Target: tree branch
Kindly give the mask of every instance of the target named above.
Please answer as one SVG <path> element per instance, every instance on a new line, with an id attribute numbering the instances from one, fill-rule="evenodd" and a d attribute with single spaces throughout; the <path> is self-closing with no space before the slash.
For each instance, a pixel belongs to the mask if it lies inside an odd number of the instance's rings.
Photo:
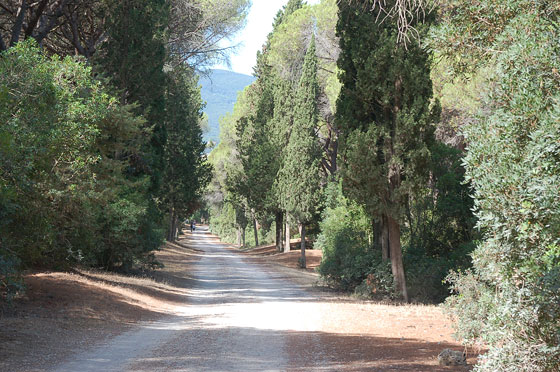
<path id="1" fill-rule="evenodd" d="M 0 51 L 4 51 L 7 50 L 7 47 L 5 43 L 1 34 L 0 35 Z"/>
<path id="2" fill-rule="evenodd" d="M 41 0 L 38 7 L 26 28 L 25 33 L 25 37 L 27 38 L 31 36 L 38 23 L 38 22 L 44 11 L 48 3 L 48 0 Z M 34 5 L 38 3 L 33 4 Z"/>
<path id="3" fill-rule="evenodd" d="M 61 0 L 52 15 L 48 15 L 49 20 L 44 22 L 46 23 L 40 27 L 38 34 L 34 36 L 38 43 L 41 43 L 44 38 L 58 25 L 59 18 L 63 15 L 63 9 L 66 4 L 69 0 Z"/>
<path id="4" fill-rule="evenodd" d="M 79 33 L 78 28 L 78 23 L 75 11 L 70 14 L 66 14 L 66 17 L 69 23 L 72 34 L 72 42 L 75 48 L 77 49 L 78 53 L 86 57 L 87 58 L 89 58 L 89 56 L 85 49 L 82 45 L 80 41 Z"/>
<path id="5" fill-rule="evenodd" d="M 10 46 L 14 46 L 19 40 L 19 39 L 21 32 L 24 19 L 25 13 L 27 9 L 27 2 L 26 0 L 22 0 L 16 16 L 16 19 L 14 25 L 12 29 L 12 33 L 10 41 Z"/>
<path id="6" fill-rule="evenodd" d="M 4 9 L 7 13 L 13 16 L 14 14 L 14 12 L 10 9 L 8 8 L 4 5 L 0 3 L 0 8 Z"/>

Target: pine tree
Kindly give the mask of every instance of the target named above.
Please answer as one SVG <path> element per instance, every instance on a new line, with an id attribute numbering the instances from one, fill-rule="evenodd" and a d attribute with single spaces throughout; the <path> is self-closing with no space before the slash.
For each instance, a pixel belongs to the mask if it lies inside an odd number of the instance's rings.
<path id="1" fill-rule="evenodd" d="M 370 217 L 378 222 L 378 239 L 385 256 L 390 256 L 395 284 L 405 300 L 408 300 L 404 268 L 402 262 L 401 235 L 400 231 L 402 210 L 409 196 L 427 179 L 429 155 L 428 144 L 432 140 L 434 119 L 429 107 L 432 91 L 429 54 L 420 47 L 418 40 L 411 41 L 406 48 L 397 42 L 398 32 L 396 20 L 389 17 L 379 23 L 379 7 L 364 12 L 367 1 L 347 1 L 339 1 L 339 21 L 337 27 L 342 51 L 338 63 L 342 72 L 340 76 L 343 86 L 337 104 L 336 123 L 341 130 L 342 170 L 344 190 L 346 194 L 365 206 Z M 416 26 L 422 36 L 425 29 L 421 23 Z"/>
<path id="2" fill-rule="evenodd" d="M 319 89 L 317 79 L 317 62 L 315 41 L 313 36 L 306 54 L 301 75 L 294 100 L 294 121 L 291 129 L 288 143 L 284 155 L 284 163 L 278 178 L 278 187 L 281 204 L 285 210 L 301 224 L 301 267 L 306 268 L 305 253 L 305 239 L 306 225 L 311 221 L 318 210 L 321 198 L 321 181 L 320 170 L 321 152 L 316 133 L 318 119 L 317 104 L 317 98 Z"/>

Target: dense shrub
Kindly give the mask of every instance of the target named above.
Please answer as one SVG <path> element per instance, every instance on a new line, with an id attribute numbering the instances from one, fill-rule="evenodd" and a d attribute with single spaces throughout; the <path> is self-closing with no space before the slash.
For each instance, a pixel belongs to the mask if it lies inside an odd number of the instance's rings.
<path id="1" fill-rule="evenodd" d="M 342 195 L 340 184 L 334 182 L 329 184 L 326 191 L 327 199 L 327 205 L 324 211 L 322 220 L 320 224 L 321 232 L 318 236 L 315 245 L 317 249 L 321 249 L 323 253 L 323 258 L 318 270 L 327 283 L 342 290 L 352 290 L 363 282 L 375 261 L 380 259 L 371 249 L 371 225 L 362 208 L 349 200 Z"/>
<path id="2" fill-rule="evenodd" d="M 477 63 L 491 66 L 490 87 L 482 96 L 484 110 L 479 113 L 479 120 L 466 128 L 465 135 L 469 146 L 466 158 L 467 180 L 472 183 L 479 228 L 483 231 L 483 239 L 473 253 L 473 269 L 450 277 L 455 294 L 446 301 L 451 312 L 457 319 L 457 334 L 468 343 L 483 342 L 489 349 L 474 370 L 480 372 L 560 372 L 560 103 L 560 78 L 558 71 L 560 60 L 559 34 L 560 9 L 557 2 L 519 0 L 515 2 L 500 0 L 485 8 L 466 2 L 458 2 L 446 15 L 450 18 L 443 25 L 444 40 L 453 39 L 453 49 L 448 51 L 459 61 L 478 56 Z M 476 27 L 471 23 L 476 18 Z"/>
<path id="3" fill-rule="evenodd" d="M 0 251 L 0 300 L 5 300 L 9 303 L 18 292 L 23 289 L 23 282 L 20 275 L 18 260 L 5 252 Z"/>
<path id="4" fill-rule="evenodd" d="M 162 236 L 146 236 L 148 205 L 144 191 L 149 185 L 149 178 L 128 176 L 134 172 L 130 167 L 129 156 L 140 154 L 147 135 L 141 128 L 144 120 L 131 114 L 130 108 L 119 104 L 92 75 L 90 68 L 84 63 L 69 58 L 45 57 L 31 39 L 10 49 L 0 57 L 0 210 L 0 247 L 4 262 L 9 262 L 7 252 L 21 263 L 22 267 L 40 267 L 58 268 L 77 263 L 110 268 L 126 268 L 146 258 L 150 251 L 158 247 Z"/>
<path id="5" fill-rule="evenodd" d="M 444 281 L 450 270 L 463 270 L 472 266 L 470 254 L 474 248 L 474 242 L 479 236 L 474 228 L 476 221 L 472 209 L 474 205 L 469 186 L 465 181 L 464 175 L 465 171 L 461 163 L 461 151 L 436 141 L 431 148 L 431 178 L 429 183 L 417 197 L 410 202 L 409 222 L 403 234 L 405 238 L 404 260 L 410 296 L 417 301 L 426 302 L 441 302 L 449 295 L 449 285 Z"/>
<path id="6" fill-rule="evenodd" d="M 443 301 L 449 293 L 449 285 L 444 281 L 450 270 L 463 270 L 471 266 L 470 254 L 474 247 L 473 241 L 478 236 L 474 230 L 475 219 L 472 211 L 473 201 L 469 194 L 469 186 L 465 183 L 460 151 L 440 143 L 435 143 L 432 148 L 431 181 L 416 198 L 411 199 L 407 222 L 403 231 L 403 258 L 409 294 L 414 301 L 434 303 Z M 321 231 L 317 240 L 317 247 L 323 250 L 323 260 L 318 271 L 330 285 L 349 291 L 355 290 L 365 296 L 394 296 L 394 291 L 389 263 L 382 260 L 380 252 L 372 247 L 373 232 L 371 223 L 361 208 L 344 197 L 334 182 L 328 186 L 328 202 L 320 225 Z"/>
<path id="7" fill-rule="evenodd" d="M 372 255 L 369 268 L 366 276 L 362 283 L 357 286 L 354 291 L 357 295 L 364 298 L 385 299 L 391 299 L 393 300 L 399 298 L 399 295 L 395 288 L 390 262 L 381 260 L 379 256 L 375 255 Z"/>
<path id="8" fill-rule="evenodd" d="M 449 294 L 450 289 L 449 284 L 446 279 L 450 271 L 462 270 L 471 266 L 471 261 L 470 254 L 474 248 L 474 242 L 468 242 L 455 247 L 452 252 L 444 255 L 435 256 L 425 249 L 425 247 L 407 246 L 403 257 L 404 261 L 409 292 L 410 297 L 419 302 L 426 303 L 440 303 L 444 301 Z"/>
<path id="9" fill-rule="evenodd" d="M 240 221 L 246 225 L 245 230 L 245 247 L 253 247 L 256 245 L 254 235 L 253 222 L 248 220 L 245 215 L 242 216 L 236 215 L 236 211 L 232 203 L 224 202 L 211 208 L 209 221 L 210 229 L 213 233 L 219 236 L 222 241 L 233 244 L 237 244 L 237 237 Z M 259 245 L 272 244 L 275 240 L 275 224 L 273 223 L 272 216 L 260 216 L 258 233 Z M 238 210 L 237 213 L 243 213 Z"/>
<path id="10" fill-rule="evenodd" d="M 237 227 L 235 215 L 235 211 L 231 203 L 224 203 L 219 207 L 214 207 L 214 210 L 210 214 L 209 226 L 212 233 L 218 235 L 222 241 L 230 243 L 235 243 L 237 238 Z"/>

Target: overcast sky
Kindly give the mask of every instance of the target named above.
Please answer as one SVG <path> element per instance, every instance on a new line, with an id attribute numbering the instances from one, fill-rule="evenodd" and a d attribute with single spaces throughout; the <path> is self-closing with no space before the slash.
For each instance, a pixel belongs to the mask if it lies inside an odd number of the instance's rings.
<path id="1" fill-rule="evenodd" d="M 256 54 L 261 48 L 265 41 L 267 36 L 272 29 L 272 24 L 277 11 L 289 1 L 287 0 L 252 0 L 252 5 L 248 17 L 246 27 L 236 36 L 232 42 L 234 44 L 241 43 L 237 52 L 231 56 L 231 70 L 237 72 L 250 75 L 253 71 L 252 67 L 256 64 Z M 307 3 L 312 4 L 317 4 L 321 0 L 308 0 Z M 220 65 L 214 68 L 228 69 L 226 66 Z"/>

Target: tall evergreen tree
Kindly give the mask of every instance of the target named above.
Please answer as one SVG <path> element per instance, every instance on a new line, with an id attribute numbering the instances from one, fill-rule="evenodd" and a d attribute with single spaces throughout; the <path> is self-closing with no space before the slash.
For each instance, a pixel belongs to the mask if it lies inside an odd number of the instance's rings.
<path id="1" fill-rule="evenodd" d="M 342 50 L 338 64 L 342 72 L 340 76 L 343 87 L 337 103 L 336 122 L 342 133 L 342 171 L 344 190 L 347 195 L 364 205 L 372 219 L 378 221 L 377 238 L 385 256 L 390 256 L 395 284 L 405 300 L 408 300 L 401 246 L 401 218 L 406 199 L 427 179 L 429 155 L 428 144 L 432 140 L 434 118 L 429 108 L 432 91 L 429 54 L 420 47 L 418 40 L 411 41 L 406 48 L 398 42 L 398 28 L 395 19 L 389 17 L 380 23 L 380 6 L 366 7 L 370 0 L 354 1 L 339 1 L 339 18 L 337 30 Z M 425 30 L 422 24 L 415 24 L 422 36 Z"/>
<path id="2" fill-rule="evenodd" d="M 291 81 L 281 78 L 274 73 L 271 79 L 273 82 L 272 88 L 274 101 L 273 114 L 269 122 L 269 135 L 278 159 L 278 168 L 277 173 L 281 169 L 284 159 L 287 144 L 288 144 L 290 130 L 293 126 L 293 122 L 294 85 Z M 285 234 L 284 241 L 284 252 L 290 252 L 290 218 L 288 213 L 284 210 L 284 227 L 282 227 L 282 221 L 277 219 L 277 233 L 280 237 L 277 236 L 277 247 L 278 251 L 282 251 L 281 243 L 282 237 L 282 228 Z M 280 196 L 280 192 L 277 187 L 273 187 L 272 191 L 279 207 L 281 208 Z M 277 179 L 279 174 L 277 174 L 274 181 L 276 186 L 278 184 Z"/>
<path id="3" fill-rule="evenodd" d="M 276 246 L 278 251 L 282 250 L 283 212 L 278 202 L 277 193 L 274 184 L 281 165 L 283 148 L 287 141 L 278 141 L 274 129 L 278 122 L 273 120 L 275 116 L 275 106 L 278 102 L 279 92 L 277 87 L 283 83 L 274 72 L 268 60 L 268 49 L 270 45 L 270 41 L 275 31 L 291 14 L 303 6 L 302 0 L 290 0 L 286 6 L 278 13 L 274 21 L 273 30 L 268 36 L 267 41 L 262 52 L 258 51 L 255 72 L 257 80 L 252 86 L 252 92 L 254 110 L 251 114 L 240 119 L 238 123 L 238 133 L 239 138 L 238 147 L 244 170 L 243 185 L 238 189 L 245 195 L 251 209 L 258 215 L 274 214 L 275 218 L 276 238 Z"/>
<path id="4" fill-rule="evenodd" d="M 321 152 L 316 133 L 318 119 L 317 104 L 317 98 L 319 89 L 317 79 L 317 63 L 315 39 L 313 36 L 305 56 L 301 77 L 296 91 L 294 111 L 294 121 L 290 133 L 288 144 L 284 153 L 284 164 L 279 173 L 278 182 L 279 197 L 283 208 L 301 224 L 301 267 L 306 268 L 305 253 L 305 238 L 306 226 L 312 219 L 317 212 L 321 197 L 321 178 L 320 174 Z"/>
<path id="5" fill-rule="evenodd" d="M 152 128 L 152 138 L 148 147 L 142 157 L 136 159 L 135 169 L 141 173 L 149 173 L 152 179 L 153 193 L 160 187 L 163 164 L 163 146 L 165 142 L 165 130 L 163 120 L 165 105 L 164 101 L 166 81 L 164 70 L 166 55 L 165 29 L 168 17 L 168 3 L 164 0 L 150 0 L 141 2 L 130 0 L 117 1 L 111 0 L 107 30 L 108 39 L 96 61 L 97 69 L 109 78 L 111 84 L 118 90 L 123 104 L 133 104 L 138 105 L 137 112 L 147 118 L 147 126 Z"/>
<path id="6" fill-rule="evenodd" d="M 183 66 L 175 68 L 168 78 L 165 100 L 166 104 L 165 117 L 165 125 L 167 136 L 164 152 L 165 169 L 163 178 L 162 191 L 164 205 L 162 206 L 169 211 L 168 219 L 169 225 L 167 237 L 168 241 L 175 241 L 179 219 L 185 218 L 194 213 L 200 201 L 201 193 L 208 183 L 211 175 L 211 170 L 204 157 L 205 144 L 202 139 L 202 131 L 199 125 L 202 115 L 202 103 L 198 81 L 192 70 Z"/>
<path id="7" fill-rule="evenodd" d="M 126 172 L 130 179 L 142 179 L 149 176 L 149 189 L 142 195 L 148 206 L 143 217 L 144 223 L 140 231 L 145 243 L 151 249 L 158 248 L 163 238 L 162 221 L 162 214 L 155 201 L 160 195 L 164 166 L 164 146 L 166 139 L 164 123 L 165 107 L 164 103 L 166 80 L 164 69 L 166 55 L 165 44 L 165 28 L 167 24 L 169 3 L 164 0 L 154 0 L 140 1 L 126 0 L 122 1 L 110 0 L 108 3 L 107 40 L 94 59 L 94 68 L 106 77 L 119 94 L 121 103 L 136 105 L 135 112 L 145 117 L 146 121 L 145 130 L 151 132 L 151 138 L 139 152 L 117 154 L 117 156 L 128 159 L 130 165 Z"/>
<path id="8" fill-rule="evenodd" d="M 249 87 L 249 96 L 252 100 L 252 104 L 257 106 L 255 111 L 248 116 L 241 117 L 237 123 L 237 134 L 239 139 L 237 146 L 243 169 L 243 176 L 239 178 L 239 182 L 236 188 L 238 193 L 246 198 L 249 207 L 252 211 L 254 222 L 255 241 L 258 242 L 258 236 L 255 222 L 258 217 L 276 210 L 271 188 L 277 173 L 277 159 L 273 150 L 267 130 L 267 121 L 272 99 L 270 90 L 263 83 L 258 81 Z"/>

